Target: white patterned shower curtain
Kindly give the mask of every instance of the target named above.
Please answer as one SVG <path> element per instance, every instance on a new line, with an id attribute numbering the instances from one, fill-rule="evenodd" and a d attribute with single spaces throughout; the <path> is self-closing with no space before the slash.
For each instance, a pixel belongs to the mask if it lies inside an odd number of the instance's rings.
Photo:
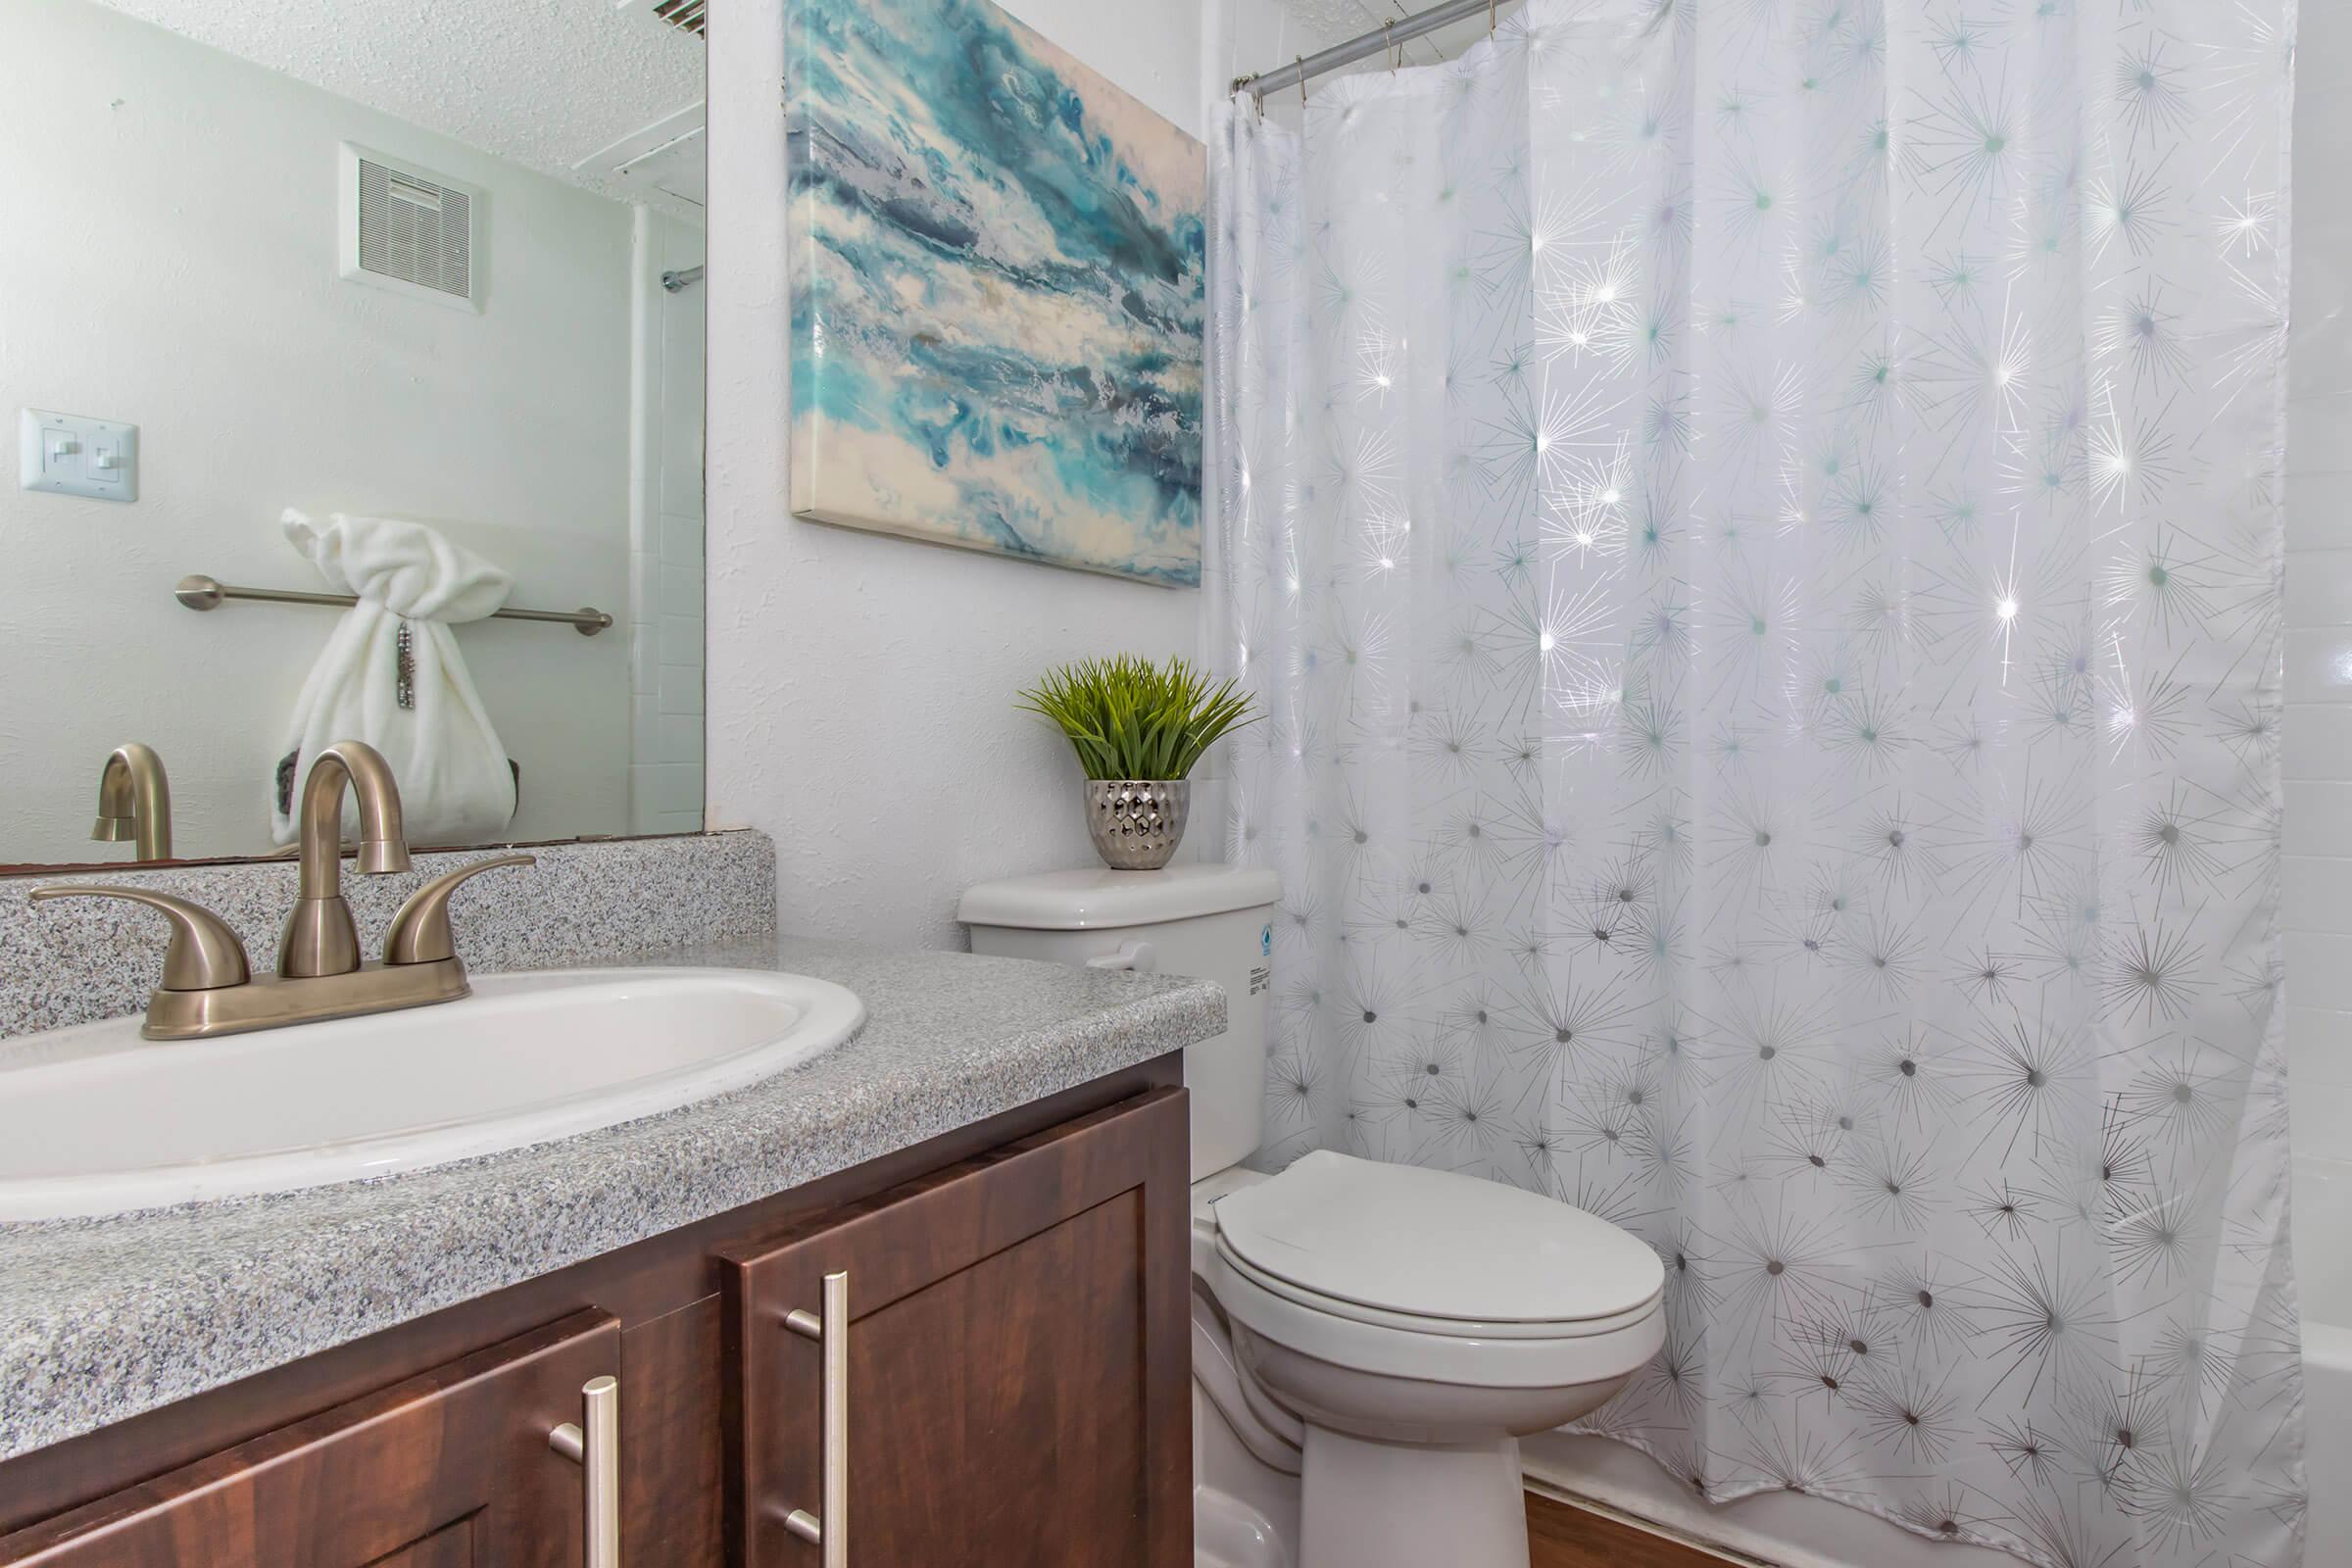
<path id="1" fill-rule="evenodd" d="M 1711 1498 L 1795 1489 L 2059 1568 L 2278 1568 L 2295 1562 L 2303 1497 L 2278 948 L 2280 472 L 2292 0 L 1533 0 L 1458 63 L 1332 80 L 1305 109 L 1234 100 L 1213 151 L 1212 597 L 1220 658 L 1265 700 L 1270 718 L 1236 743 L 1229 850 L 1282 873 L 1269 1154 L 1327 1146 L 1546 1190 L 1641 1234 L 1669 1263 L 1667 1348 L 1589 1428 L 1641 1446 Z"/>

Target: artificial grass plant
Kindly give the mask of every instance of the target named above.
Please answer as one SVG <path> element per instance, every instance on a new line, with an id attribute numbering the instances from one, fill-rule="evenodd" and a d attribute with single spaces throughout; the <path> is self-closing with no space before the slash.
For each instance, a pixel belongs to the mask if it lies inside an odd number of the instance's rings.
<path id="1" fill-rule="evenodd" d="M 1178 656 L 1161 665 L 1126 654 L 1111 659 L 1083 661 L 1052 669 L 1032 688 L 1021 693 L 1021 707 L 1056 724 L 1071 743 L 1090 780 L 1170 781 L 1185 778 L 1206 750 L 1229 731 L 1254 721 L 1251 695 L 1237 691 L 1231 678 L 1212 686 L 1209 676 Z"/>

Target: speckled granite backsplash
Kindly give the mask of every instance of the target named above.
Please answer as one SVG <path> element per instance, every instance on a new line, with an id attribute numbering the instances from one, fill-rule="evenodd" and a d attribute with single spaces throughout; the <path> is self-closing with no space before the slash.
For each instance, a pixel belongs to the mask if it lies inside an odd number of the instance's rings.
<path id="1" fill-rule="evenodd" d="M 534 849 L 538 865 L 487 873 L 463 886 L 452 903 L 460 956 L 478 972 L 589 963 L 685 944 L 768 938 L 775 932 L 774 846 L 763 833 L 735 831 L 687 837 L 567 844 Z M 256 972 L 268 970 L 275 954 L 278 926 L 295 894 L 297 867 L 290 861 L 0 879 L 0 1038 L 142 1011 L 159 974 L 170 928 L 155 912 L 115 900 L 71 900 L 33 906 L 21 895 L 43 883 L 121 884 L 170 893 L 204 904 L 238 930 Z M 506 851 L 487 849 L 416 856 L 411 872 L 377 877 L 356 875 L 346 861 L 343 883 L 367 954 L 372 956 L 399 904 L 431 876 Z"/>

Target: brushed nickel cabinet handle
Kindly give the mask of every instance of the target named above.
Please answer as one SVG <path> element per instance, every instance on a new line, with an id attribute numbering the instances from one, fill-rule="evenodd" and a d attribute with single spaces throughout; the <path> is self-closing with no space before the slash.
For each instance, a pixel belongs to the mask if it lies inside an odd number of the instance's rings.
<path id="1" fill-rule="evenodd" d="M 821 1547 L 821 1568 L 848 1568 L 849 1352 L 849 1273 L 840 1270 L 822 1277 L 822 1317 L 796 1308 L 785 1315 L 786 1328 L 820 1345 L 822 1356 L 821 1514 L 795 1507 L 785 1515 L 784 1524 L 793 1535 Z"/>
<path id="2" fill-rule="evenodd" d="M 563 1423 L 549 1432 L 549 1447 L 583 1466 L 585 1568 L 620 1568 L 618 1383 L 612 1376 L 598 1376 L 582 1386 L 583 1423 Z"/>

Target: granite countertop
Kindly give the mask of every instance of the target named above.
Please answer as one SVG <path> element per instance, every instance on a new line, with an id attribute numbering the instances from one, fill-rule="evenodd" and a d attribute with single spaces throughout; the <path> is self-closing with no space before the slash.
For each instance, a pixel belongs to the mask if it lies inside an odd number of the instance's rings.
<path id="1" fill-rule="evenodd" d="M 850 987 L 869 1012 L 861 1031 L 830 1054 L 745 1090 L 661 1115 L 538 1146 L 368 1182 L 98 1218 L 0 1225 L 0 1459 L 36 1448 L 800 1185 L 1189 1045 L 1223 1028 L 1224 993 L 1209 983 L 935 952 L 911 953 L 790 938 L 669 949 L 629 962 L 732 966 L 807 973 Z"/>

